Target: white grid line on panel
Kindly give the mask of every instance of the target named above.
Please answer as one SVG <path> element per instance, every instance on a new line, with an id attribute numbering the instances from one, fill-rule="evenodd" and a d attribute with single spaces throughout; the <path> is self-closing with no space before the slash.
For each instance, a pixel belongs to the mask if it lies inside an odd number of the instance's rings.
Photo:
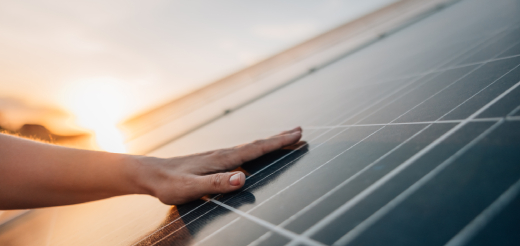
<path id="1" fill-rule="evenodd" d="M 389 211 L 399 204 L 409 196 L 455 160 L 457 158 L 497 127 L 505 121 L 501 120 L 496 123 L 491 127 L 445 161 L 438 166 L 399 195 L 360 224 L 337 241 L 339 245 L 347 244 L 358 236 L 366 229 Z M 469 117 L 468 119 L 474 118 L 505 96 L 520 85 L 520 81 L 491 101 Z M 459 129 L 470 122 L 470 121 L 460 123 L 435 141 L 424 149 L 431 149 L 440 143 L 439 139 L 444 139 L 450 136 Z M 401 165 L 407 163 L 411 163 L 427 152 L 425 150 L 424 153 L 416 158 L 411 158 Z M 358 200 L 365 198 L 369 194 L 363 194 Z M 385 182 L 380 182 L 379 187 Z M 307 236 L 304 232 L 302 235 Z M 333 212 L 334 213 L 340 209 Z"/>
<path id="2" fill-rule="evenodd" d="M 513 115 L 518 112 L 520 109 L 520 105 L 518 106 L 508 114 L 507 115 L 508 119 L 510 117 L 518 117 Z"/>
<path id="3" fill-rule="evenodd" d="M 297 218 L 303 215 L 311 209 L 316 206 L 321 202 L 332 195 L 346 185 L 359 176 L 365 171 L 369 169 L 394 152 L 399 148 L 407 143 L 412 139 L 419 135 L 431 126 L 431 125 L 426 126 L 398 145 L 368 165 L 363 168 L 329 191 L 322 196 L 315 200 L 311 203 L 281 223 L 280 222 L 279 226 L 283 227 L 289 224 Z"/>
<path id="4" fill-rule="evenodd" d="M 427 174 L 381 208 L 342 237 L 336 241 L 333 245 L 345 245 L 349 243 L 380 219 L 390 211 L 396 207 L 412 194 L 414 193 L 452 163 L 481 140 L 502 124 L 505 120 L 501 120 L 494 124 L 474 139 Z"/>
<path id="5" fill-rule="evenodd" d="M 458 233 L 449 241 L 444 246 L 459 246 L 466 245 L 479 232 L 508 205 L 517 197 L 520 192 L 520 179 L 512 185 L 490 205 L 476 217 Z"/>
<path id="6" fill-rule="evenodd" d="M 459 119 L 461 120 L 448 120 L 428 121 L 406 122 L 390 123 L 386 123 L 364 124 L 347 125 L 325 126 L 304 126 L 301 128 L 306 129 L 324 129 L 337 128 L 356 127 L 360 127 L 383 126 L 389 126 L 412 125 L 416 125 L 439 124 L 454 124 L 459 123 L 465 121 L 464 119 Z M 478 118 L 470 120 L 473 122 L 495 122 L 500 120 L 504 118 L 498 117 L 494 117 L 492 118 Z"/>
<path id="7" fill-rule="evenodd" d="M 324 244 L 318 242 L 308 238 L 305 238 L 295 233 L 277 226 L 266 221 L 239 210 L 213 199 L 209 199 L 210 201 L 231 211 L 238 214 L 243 217 L 268 229 L 288 238 L 295 240 L 298 240 L 308 245 L 315 246 L 324 246 Z"/>
<path id="8" fill-rule="evenodd" d="M 490 59 L 478 62 L 470 63 L 461 65 L 453 66 L 441 69 L 433 70 L 424 73 L 411 75 L 407 76 L 403 76 L 398 78 L 388 79 L 375 83 L 371 83 L 367 85 L 370 85 L 382 84 L 390 82 L 411 79 L 423 78 L 428 75 L 431 75 L 436 73 L 440 73 L 451 70 L 465 67 L 474 66 L 490 63 L 497 61 L 514 58 L 520 57 L 520 53 L 519 55 L 514 55 L 505 57 Z M 351 113 L 353 110 L 344 113 L 336 117 L 328 122 L 332 122 L 343 117 L 347 114 Z M 312 119 L 308 122 L 314 122 L 319 119 L 322 119 L 318 116 Z M 309 129 L 314 129 L 314 127 L 306 127 Z M 355 106 L 360 108 L 360 105 Z M 330 123 L 325 123 L 326 125 Z M 315 129 L 320 129 L 319 127 Z M 413 82 L 412 83 L 416 82 L 417 80 Z"/>

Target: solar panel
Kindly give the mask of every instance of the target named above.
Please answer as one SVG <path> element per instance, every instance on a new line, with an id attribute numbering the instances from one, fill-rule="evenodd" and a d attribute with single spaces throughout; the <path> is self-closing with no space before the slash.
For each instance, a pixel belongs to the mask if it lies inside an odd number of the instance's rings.
<path id="1" fill-rule="evenodd" d="M 249 174 L 245 187 L 240 191 L 177 207 L 178 216 L 168 224 L 138 241 L 139 245 L 197 244 L 202 245 L 412 245 L 518 244 L 520 224 L 509 218 L 519 216 L 514 207 L 518 202 L 520 185 L 519 146 L 520 64 L 519 1 L 463 1 L 319 70 L 280 90 L 156 151 L 153 155 L 166 156 L 184 147 L 206 149 L 240 142 L 296 125 L 303 125 L 306 144 L 292 150 L 282 150 L 242 166 Z M 184 227 L 190 237 L 176 236 Z M 175 225 L 176 220 L 184 223 Z"/>
<path id="2" fill-rule="evenodd" d="M 65 245 L 74 242 L 96 245 L 399 245 L 518 245 L 520 224 L 520 73 L 520 1 L 465 0 L 454 4 L 378 40 L 306 75 L 294 82 L 264 96 L 149 153 L 154 156 L 167 157 L 231 146 L 267 136 L 298 125 L 304 128 L 303 143 L 280 150 L 244 164 L 242 168 L 247 174 L 246 186 L 238 192 L 210 197 L 180 206 L 168 207 L 151 198 L 128 196 L 85 205 L 64 207 L 46 214 L 44 231 L 52 230 L 53 234 L 41 233 L 41 238 L 50 245 Z M 74 220 L 60 224 L 60 218 L 74 215 Z"/>

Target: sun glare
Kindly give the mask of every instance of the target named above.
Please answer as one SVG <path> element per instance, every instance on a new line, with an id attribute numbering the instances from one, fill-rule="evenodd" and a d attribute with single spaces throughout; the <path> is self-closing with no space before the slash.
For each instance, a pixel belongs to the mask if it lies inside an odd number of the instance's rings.
<path id="1" fill-rule="evenodd" d="M 105 151 L 122 153 L 126 152 L 123 135 L 117 127 L 118 122 L 122 120 L 125 102 L 125 98 L 122 92 L 123 84 L 119 80 L 112 78 L 94 78 L 73 83 L 73 87 L 67 90 L 67 105 L 64 105 L 73 113 L 76 118 L 76 123 L 80 126 L 93 131 L 96 142 L 99 147 Z"/>

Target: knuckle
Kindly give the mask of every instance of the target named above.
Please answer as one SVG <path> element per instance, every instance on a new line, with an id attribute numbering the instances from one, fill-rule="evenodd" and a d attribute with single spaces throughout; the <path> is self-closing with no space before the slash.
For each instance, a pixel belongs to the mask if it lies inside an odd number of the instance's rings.
<path id="1" fill-rule="evenodd" d="M 216 174 L 212 175 L 211 174 L 209 181 L 210 182 L 210 186 L 214 188 L 216 190 L 220 189 L 222 186 L 222 180 L 224 180 L 223 174 L 219 173 Z"/>
<path id="2" fill-rule="evenodd" d="M 228 155 L 225 151 L 221 150 L 214 152 L 212 156 L 213 156 L 214 161 L 216 161 L 218 163 L 225 162 L 228 157 Z"/>
<path id="3" fill-rule="evenodd" d="M 257 140 L 252 143 L 254 147 L 254 151 L 255 155 L 262 155 L 266 153 L 266 146 L 267 148 L 266 142 L 267 144 L 266 140 Z"/>
<path id="4" fill-rule="evenodd" d="M 194 181 L 193 178 L 189 177 L 181 176 L 180 179 L 181 179 L 180 181 L 183 186 L 187 188 L 192 187 L 194 185 Z"/>
<path id="5" fill-rule="evenodd" d="M 221 164 L 225 167 L 233 166 L 237 164 L 241 163 L 239 156 L 236 150 L 227 150 L 223 151 L 219 151 L 219 152 L 217 155 L 217 162 Z"/>

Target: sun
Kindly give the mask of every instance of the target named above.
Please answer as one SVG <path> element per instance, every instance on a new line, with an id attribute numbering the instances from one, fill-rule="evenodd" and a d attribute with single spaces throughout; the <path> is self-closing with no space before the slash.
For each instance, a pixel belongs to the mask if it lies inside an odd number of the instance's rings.
<path id="1" fill-rule="evenodd" d="M 124 85 L 121 81 L 114 78 L 104 78 L 97 78 L 87 79 L 71 83 L 71 87 L 67 89 L 66 96 L 67 99 L 65 107 L 69 109 L 76 118 L 76 123 L 80 126 L 88 129 L 92 131 L 96 140 L 97 145 L 102 149 L 110 152 L 125 153 L 126 149 L 124 143 L 124 138 L 121 132 L 116 125 L 121 121 L 124 114 L 126 98 L 122 91 Z"/>

